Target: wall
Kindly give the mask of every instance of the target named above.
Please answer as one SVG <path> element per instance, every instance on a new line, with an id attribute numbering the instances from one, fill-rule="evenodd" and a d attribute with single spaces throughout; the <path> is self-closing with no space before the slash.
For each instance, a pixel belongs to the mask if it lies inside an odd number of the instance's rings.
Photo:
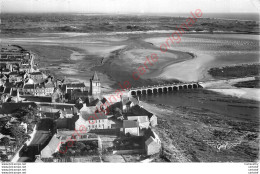
<path id="1" fill-rule="evenodd" d="M 125 134 L 130 133 L 132 135 L 140 136 L 139 135 L 139 128 L 124 128 L 124 132 Z"/>
<path id="2" fill-rule="evenodd" d="M 152 143 L 147 146 L 148 145 L 145 146 L 146 154 L 148 155 L 152 155 L 160 152 L 160 150 L 161 146 L 155 142 L 152 142 Z"/>
<path id="3" fill-rule="evenodd" d="M 142 149 L 135 149 L 133 150 L 119 150 L 113 151 L 113 154 L 119 155 L 126 154 L 140 154 L 146 152 Z"/>

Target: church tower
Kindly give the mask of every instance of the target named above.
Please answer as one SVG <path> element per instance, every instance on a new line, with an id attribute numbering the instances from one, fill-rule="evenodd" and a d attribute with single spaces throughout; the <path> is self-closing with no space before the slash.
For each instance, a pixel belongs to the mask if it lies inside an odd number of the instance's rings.
<path id="1" fill-rule="evenodd" d="M 93 95 L 97 95 L 101 94 L 101 86 L 100 79 L 98 77 L 96 71 L 93 76 L 90 80 L 90 94 Z"/>

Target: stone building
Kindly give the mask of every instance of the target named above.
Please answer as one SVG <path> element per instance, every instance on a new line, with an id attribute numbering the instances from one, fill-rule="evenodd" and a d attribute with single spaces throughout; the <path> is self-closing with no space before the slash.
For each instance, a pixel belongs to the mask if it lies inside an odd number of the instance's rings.
<path id="1" fill-rule="evenodd" d="M 90 80 L 90 94 L 93 95 L 97 95 L 101 94 L 101 83 L 99 78 L 98 77 L 96 71 L 93 76 Z"/>
<path id="2" fill-rule="evenodd" d="M 128 120 L 124 120 L 123 123 L 123 130 L 125 135 L 129 133 L 129 134 L 137 136 L 139 136 L 139 123 L 136 121 Z"/>
<path id="3" fill-rule="evenodd" d="M 157 134 L 153 131 L 152 130 L 151 135 L 145 142 L 145 146 L 146 154 L 148 155 L 152 155 L 160 152 L 161 146 L 161 142 Z"/>
<path id="4" fill-rule="evenodd" d="M 101 129 L 111 129 L 111 125 L 107 117 L 108 116 L 103 113 L 94 113 L 90 114 L 86 112 L 81 112 L 78 120 L 76 121 L 75 125 L 75 129 L 78 130 L 83 129 L 80 127 L 85 126 L 88 132 L 90 130 Z"/>

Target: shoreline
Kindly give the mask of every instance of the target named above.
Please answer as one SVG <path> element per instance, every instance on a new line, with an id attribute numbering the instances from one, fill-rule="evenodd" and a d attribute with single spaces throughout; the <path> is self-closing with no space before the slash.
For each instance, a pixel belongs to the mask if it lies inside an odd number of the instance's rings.
<path id="1" fill-rule="evenodd" d="M 190 82 L 195 81 L 199 81 L 205 79 L 208 74 L 205 74 L 206 69 L 201 69 L 203 65 L 215 59 L 215 57 L 211 55 L 198 53 L 193 53 L 194 55 L 193 59 L 188 60 L 176 63 L 173 63 L 163 68 L 162 69 L 161 74 L 156 77 L 156 78 L 175 79 L 182 81 L 186 81 Z"/>

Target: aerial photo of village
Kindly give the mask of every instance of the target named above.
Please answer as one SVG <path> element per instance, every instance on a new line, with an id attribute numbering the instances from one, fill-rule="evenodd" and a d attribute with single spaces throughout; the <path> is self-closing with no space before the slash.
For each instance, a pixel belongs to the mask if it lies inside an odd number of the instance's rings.
<path id="1" fill-rule="evenodd" d="M 259 120 L 260 88 L 259 37 L 259 13 L 231 13 L 211 14 L 198 7 L 184 13 L 165 14 L 123 13 L 29 13 L 1 13 L 0 56 L 0 162 L 70 163 L 102 163 L 177 162 L 254 162 L 259 160 Z"/>

